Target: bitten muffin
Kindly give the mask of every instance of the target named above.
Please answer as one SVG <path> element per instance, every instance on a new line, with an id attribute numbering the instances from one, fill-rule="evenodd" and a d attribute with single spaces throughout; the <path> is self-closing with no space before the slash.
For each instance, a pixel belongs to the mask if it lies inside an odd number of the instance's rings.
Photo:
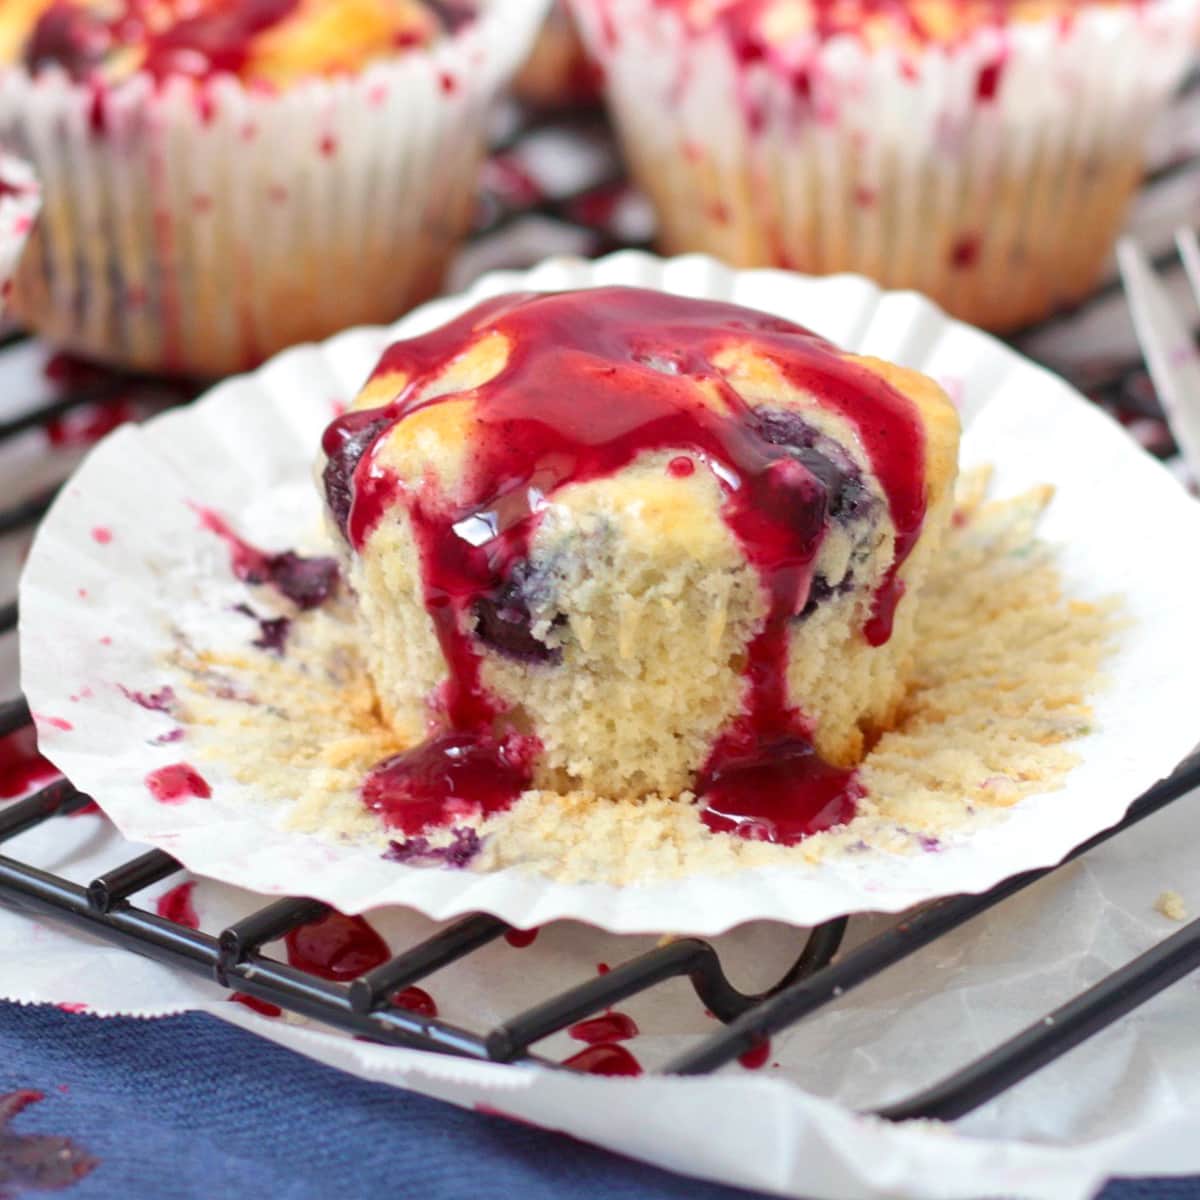
<path id="1" fill-rule="evenodd" d="M 956 316 L 1003 333 L 1085 298 L 1097 283 L 1142 172 L 1146 136 L 1192 57 L 1200 11 L 1198 0 L 571 0 L 586 42 L 603 68 L 607 95 L 633 174 L 656 206 L 663 252 L 704 251 L 743 267 L 773 265 L 813 273 L 859 271 L 885 286 L 922 290 Z"/>
<path id="2" fill-rule="evenodd" d="M 956 411 L 934 382 L 908 369 L 849 354 L 786 320 L 732 305 L 634 289 L 605 288 L 578 292 L 500 296 L 428 334 L 393 344 L 353 406 L 326 431 L 320 475 L 360 614 L 364 645 L 383 711 L 415 748 L 379 766 L 363 787 L 366 802 L 407 833 L 448 821 L 462 808 L 502 809 L 527 786 L 608 796 L 699 794 L 709 826 L 787 842 L 849 818 L 855 796 L 852 770 L 871 735 L 891 723 L 905 686 L 920 586 L 949 516 L 958 442 Z"/>
<path id="3" fill-rule="evenodd" d="M 435 290 L 470 221 L 489 108 L 528 52 L 545 0 L 85 0 L 17 0 L 0 8 L 0 136 L 31 159 L 44 187 L 46 214 L 15 283 L 14 308 L 38 332 L 76 352 L 142 369 L 210 375 L 243 369 L 298 341 L 320 339 L 346 326 L 392 319 Z"/>

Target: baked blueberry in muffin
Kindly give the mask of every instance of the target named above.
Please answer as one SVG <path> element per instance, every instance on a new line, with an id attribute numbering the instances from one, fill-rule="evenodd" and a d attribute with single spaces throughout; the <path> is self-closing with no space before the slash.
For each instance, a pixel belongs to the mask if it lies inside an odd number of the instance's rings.
<path id="1" fill-rule="evenodd" d="M 528 787 L 611 796 L 696 794 L 710 828 L 787 842 L 849 819 L 858 793 L 853 773 L 869 737 L 892 721 L 905 685 L 919 588 L 949 515 L 958 441 L 956 411 L 934 382 L 910 370 L 850 354 L 784 319 L 733 305 L 623 287 L 576 292 L 508 295 L 486 301 L 438 330 L 391 346 L 353 407 L 326 430 L 321 475 L 359 610 L 371 672 L 386 716 L 415 746 L 376 769 L 363 791 L 367 801 L 408 834 L 476 810 L 495 811 Z"/>

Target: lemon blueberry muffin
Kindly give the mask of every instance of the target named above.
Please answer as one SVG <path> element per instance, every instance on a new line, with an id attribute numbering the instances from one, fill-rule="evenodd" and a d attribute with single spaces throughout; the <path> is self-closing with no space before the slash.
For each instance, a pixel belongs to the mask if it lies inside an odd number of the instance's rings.
<path id="1" fill-rule="evenodd" d="M 489 106 L 528 52 L 543 0 L 76 0 L 14 0 L 0 8 L 0 136 L 31 158 L 44 186 L 45 216 L 17 280 L 14 303 L 19 315 L 40 332 L 74 351 L 140 368 L 200 374 L 242 370 L 294 342 L 320 338 L 349 325 L 390 320 L 434 290 L 470 222 Z"/>
<path id="2" fill-rule="evenodd" d="M 919 589 L 950 517 L 959 425 L 952 404 L 932 381 L 911 370 L 848 354 L 788 321 L 734 305 L 624 287 L 508 295 L 485 301 L 438 330 L 391 345 L 356 402 L 326 430 L 319 474 L 358 608 L 367 659 L 385 717 L 413 748 L 378 765 L 362 786 L 365 802 L 409 835 L 468 811 L 503 809 L 528 787 L 607 797 L 698 795 L 708 827 L 786 843 L 849 819 L 859 792 L 853 771 L 871 737 L 892 722 L 906 682 Z"/>
<path id="3" fill-rule="evenodd" d="M 860 271 L 886 286 L 921 289 L 957 316 L 1000 332 L 1015 329 L 1086 296 L 1097 282 L 1142 171 L 1145 137 L 1191 58 L 1200 6 L 1197 0 L 572 0 L 589 48 L 603 67 L 608 97 L 634 176 L 656 205 L 664 251 L 708 251 L 738 266 L 776 265 L 813 273 Z"/>

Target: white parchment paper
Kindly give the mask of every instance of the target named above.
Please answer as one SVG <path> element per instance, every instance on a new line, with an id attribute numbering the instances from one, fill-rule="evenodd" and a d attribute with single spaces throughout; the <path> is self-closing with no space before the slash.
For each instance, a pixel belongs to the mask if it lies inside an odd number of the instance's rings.
<path id="1" fill-rule="evenodd" d="M 528 273 L 485 276 L 469 293 L 420 308 L 391 331 L 357 329 L 323 344 L 289 350 L 256 373 L 226 382 L 197 404 L 114 434 L 92 453 L 38 531 L 21 590 L 23 686 L 34 711 L 44 752 L 83 789 L 94 795 L 128 838 L 161 846 L 205 876 L 261 891 L 308 893 L 351 912 L 404 903 L 439 919 L 474 910 L 491 911 L 524 928 L 569 917 L 619 932 L 718 932 L 757 918 L 809 925 L 849 911 L 897 911 L 937 895 L 985 889 L 1013 872 L 1056 862 L 1069 848 L 1119 819 L 1131 799 L 1172 768 L 1197 742 L 1196 680 L 1200 678 L 1200 635 L 1194 614 L 1200 587 L 1200 507 L 1118 428 L 1057 378 L 909 293 L 883 293 L 860 277 L 813 279 L 772 271 L 734 272 L 698 255 L 667 261 L 628 251 L 599 261 L 552 260 Z M 208 505 L 230 518 L 245 537 L 272 550 L 304 545 L 321 525 L 309 469 L 321 430 L 337 406 L 354 394 L 390 337 L 432 327 L 484 295 L 519 288 L 579 287 L 603 283 L 637 284 L 736 301 L 783 314 L 847 346 L 913 365 L 944 381 L 963 406 L 965 463 L 993 462 L 1000 495 L 1050 481 L 1057 489 L 1042 535 L 1061 546 L 1062 568 L 1072 593 L 1086 599 L 1123 593 L 1133 622 L 1109 668 L 1113 685 L 1096 697 L 1095 731 L 1073 745 L 1084 758 L 1063 789 L 1023 801 L 994 829 L 948 841 L 938 854 L 891 855 L 874 852 L 820 863 L 625 887 L 561 884 L 511 869 L 488 874 L 410 867 L 384 862 L 373 849 L 334 844 L 284 828 L 279 808 L 266 805 L 219 763 L 203 763 L 212 798 L 168 807 L 155 801 L 143 781 L 150 770 L 186 758 L 186 743 L 155 741 L 174 721 L 130 702 L 128 692 L 152 693 L 173 681 L 162 660 L 179 628 L 198 645 L 238 645 L 245 619 L 230 611 L 246 592 L 230 575 L 225 546 L 197 523 L 193 504 Z"/>
<path id="2" fill-rule="evenodd" d="M 976 1200 L 982 1196 L 1083 1200 L 1109 1175 L 1200 1172 L 1200 1040 L 1196 1036 L 1197 979 L 1187 980 L 953 1128 L 923 1121 L 894 1127 L 851 1111 L 901 1097 L 968 1060 L 1178 928 L 1152 908 L 1162 886 L 1176 887 L 1194 908 L 1200 904 L 1200 876 L 1194 848 L 1200 835 L 1199 795 L 1193 795 L 837 1002 L 833 1007 L 775 1040 L 767 1067 L 753 1073 L 734 1065 L 712 1078 L 616 1080 L 472 1063 L 360 1043 L 295 1018 L 267 1019 L 227 1000 L 223 991 L 122 950 L 0 908 L 0 997 L 148 1016 L 189 1009 L 205 1010 L 342 1070 L 461 1104 L 501 1111 L 684 1173 L 813 1200 L 906 1197 Z M 544 929 L 525 950 L 498 942 L 423 982 L 446 1019 L 478 1030 L 594 973 L 598 963 L 616 964 L 654 944 L 652 937 L 619 937 L 567 921 Z M 82 882 L 136 853 L 100 815 L 59 819 L 10 843 L 13 855 Z M 642 1030 L 627 1046 L 650 1069 L 714 1027 L 685 981 L 674 981 L 620 1006 Z M 742 927 L 714 941 L 735 983 L 747 988 L 767 985 L 783 971 L 806 935 L 765 921 Z M 251 909 L 258 897 L 201 879 L 192 896 L 203 927 L 212 932 Z M 436 927 L 414 912 L 393 909 L 370 916 L 396 949 Z M 536 1047 L 549 1057 L 563 1057 L 581 1045 L 560 1034 Z M 851 943 L 872 934 L 889 918 L 852 919 Z M 148 908 L 176 877 L 139 898 Z"/>

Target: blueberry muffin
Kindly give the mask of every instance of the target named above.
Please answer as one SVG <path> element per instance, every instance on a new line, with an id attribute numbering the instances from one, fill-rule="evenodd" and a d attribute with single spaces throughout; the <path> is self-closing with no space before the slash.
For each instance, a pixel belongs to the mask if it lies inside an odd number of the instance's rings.
<path id="1" fill-rule="evenodd" d="M 956 411 L 934 382 L 905 368 L 851 355 L 784 319 L 732 305 L 634 289 L 606 288 L 577 292 L 509 295 L 486 301 L 442 328 L 392 345 L 351 409 L 326 430 L 319 476 L 358 606 L 368 659 L 384 714 L 415 748 L 377 767 L 364 786 L 364 799 L 407 833 L 451 820 L 456 810 L 502 808 L 527 787 L 618 796 L 699 794 L 709 826 L 786 842 L 849 818 L 855 796 L 852 772 L 869 738 L 892 722 L 905 685 L 920 585 L 949 516 L 958 442 Z"/>
<path id="2" fill-rule="evenodd" d="M 27 325 L 76 353 L 154 371 L 214 375 L 244 369 L 295 342 L 319 339 L 350 325 L 388 321 L 435 291 L 471 220 L 489 110 L 528 52 L 545 0 L 79 0 L 16 0 L 0 6 L 0 59 L 8 63 L 0 93 L 0 136 L 31 159 L 44 187 L 45 215 L 15 284 L 14 307 Z"/>
<path id="3" fill-rule="evenodd" d="M 603 68 L 607 95 L 634 176 L 656 206 L 663 252 L 705 251 L 741 267 L 776 266 L 812 273 L 859 271 L 886 287 L 922 290 L 955 316 L 1000 332 L 1015 330 L 1086 297 L 1097 284 L 1142 173 L 1146 137 L 1194 53 L 1200 0 L 571 0 L 587 44 Z"/>

